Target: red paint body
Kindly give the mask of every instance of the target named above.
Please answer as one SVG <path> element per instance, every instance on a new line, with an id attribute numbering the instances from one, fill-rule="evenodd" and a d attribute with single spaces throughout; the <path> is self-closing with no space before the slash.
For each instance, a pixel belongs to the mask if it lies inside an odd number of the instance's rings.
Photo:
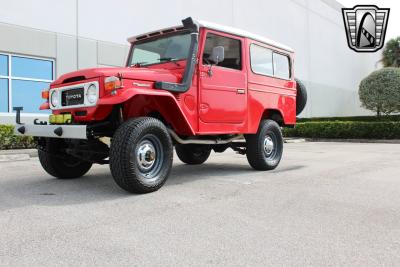
<path id="1" fill-rule="evenodd" d="M 154 112 L 160 113 L 179 135 L 207 135 L 256 133 L 261 119 L 278 112 L 283 120 L 282 126 L 294 125 L 296 121 L 296 84 L 294 80 L 293 67 L 290 80 L 284 80 L 253 73 L 250 67 L 250 44 L 257 44 L 289 56 L 292 67 L 294 54 L 250 39 L 208 29 L 200 28 L 198 55 L 198 62 L 195 73 L 192 78 L 191 88 L 186 93 L 173 93 L 164 90 L 154 89 L 154 81 L 161 81 L 177 83 L 181 82 L 185 66 L 185 61 L 179 61 L 180 67 L 171 62 L 143 67 L 105 68 L 85 69 L 63 75 L 51 84 L 52 88 L 82 83 L 83 81 L 64 83 L 66 79 L 78 76 L 84 76 L 84 82 L 96 80 L 100 86 L 100 99 L 95 107 L 66 109 L 54 111 L 54 114 L 71 112 L 76 123 L 83 123 L 104 120 L 110 113 L 115 105 L 122 105 L 124 119 L 148 115 Z M 202 60 L 206 32 L 210 32 L 240 40 L 242 47 L 242 70 L 236 70 L 216 66 L 212 66 L 213 76 L 206 75 L 209 68 Z M 110 76 L 118 76 L 122 78 L 123 88 L 117 90 L 115 96 L 103 91 L 104 79 Z M 88 111 L 86 116 L 76 116 L 76 111 Z M 237 94 L 238 89 L 244 90 L 244 94 Z M 49 108 L 44 104 L 43 109 Z M 142 86 L 137 86 L 138 82 Z"/>

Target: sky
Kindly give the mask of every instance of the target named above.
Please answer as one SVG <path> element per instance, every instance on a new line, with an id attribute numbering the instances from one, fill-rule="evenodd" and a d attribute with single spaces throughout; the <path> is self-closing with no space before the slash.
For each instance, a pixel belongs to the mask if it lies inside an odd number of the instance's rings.
<path id="1" fill-rule="evenodd" d="M 390 39 L 400 36 L 400 0 L 374 0 L 376 1 L 368 0 L 336 0 L 341 4 L 346 7 L 351 8 L 356 5 L 363 5 L 372 4 L 377 6 L 381 8 L 390 8 L 390 11 L 387 31 L 386 36 L 386 43 Z"/>

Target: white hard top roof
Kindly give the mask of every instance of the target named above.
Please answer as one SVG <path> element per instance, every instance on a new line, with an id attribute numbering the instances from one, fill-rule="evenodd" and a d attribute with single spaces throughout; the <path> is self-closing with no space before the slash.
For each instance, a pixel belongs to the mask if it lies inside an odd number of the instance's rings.
<path id="1" fill-rule="evenodd" d="M 201 20 L 194 20 L 198 23 L 199 27 L 202 27 L 219 31 L 235 35 L 244 37 L 258 41 L 289 52 L 294 52 L 294 50 L 288 46 L 282 44 L 269 39 L 263 37 L 259 35 L 248 32 L 247 31 L 232 27 L 218 24 Z M 183 29 L 182 25 L 178 26 L 162 29 L 157 31 L 153 31 L 148 33 L 135 36 L 128 38 L 128 41 L 132 43 L 132 42 L 161 34 L 170 33 L 170 32 L 179 31 Z"/>

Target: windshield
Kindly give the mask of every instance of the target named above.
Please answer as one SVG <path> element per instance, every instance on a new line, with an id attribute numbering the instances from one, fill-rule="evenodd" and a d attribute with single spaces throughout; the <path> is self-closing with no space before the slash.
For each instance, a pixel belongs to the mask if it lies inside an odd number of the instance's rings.
<path id="1" fill-rule="evenodd" d="M 172 61 L 183 60 L 187 58 L 189 52 L 191 41 L 190 33 L 184 32 L 178 34 L 163 36 L 157 39 L 148 40 L 140 41 L 134 44 L 132 51 L 132 54 L 130 58 L 129 66 L 141 66 L 164 63 Z"/>

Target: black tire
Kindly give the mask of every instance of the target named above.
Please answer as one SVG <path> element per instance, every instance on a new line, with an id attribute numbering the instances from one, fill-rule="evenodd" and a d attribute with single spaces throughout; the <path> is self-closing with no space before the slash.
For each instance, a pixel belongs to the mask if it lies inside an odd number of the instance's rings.
<path id="1" fill-rule="evenodd" d="M 158 119 L 147 117 L 140 117 L 124 122 L 117 130 L 112 138 L 110 152 L 110 167 L 113 178 L 118 185 L 125 190 L 132 193 L 147 193 L 155 191 L 162 187 L 166 181 L 170 173 L 173 160 L 173 145 L 169 134 L 163 123 Z"/>
<path id="2" fill-rule="evenodd" d="M 204 163 L 209 157 L 211 152 L 211 148 L 209 146 L 203 145 L 197 145 L 193 144 L 183 145 L 180 144 L 175 146 L 176 152 L 179 159 L 184 163 L 192 165 L 196 165 Z"/>
<path id="3" fill-rule="evenodd" d="M 296 102 L 296 115 L 299 115 L 304 109 L 306 105 L 307 101 L 307 91 L 305 86 L 299 79 L 295 79 L 297 85 Z"/>
<path id="4" fill-rule="evenodd" d="M 280 127 L 275 121 L 271 120 L 262 120 L 257 133 L 253 135 L 246 135 L 246 144 L 247 150 L 246 155 L 249 163 L 254 169 L 259 170 L 270 170 L 275 169 L 278 165 L 281 159 L 283 152 L 283 139 Z"/>
<path id="5" fill-rule="evenodd" d="M 49 174 L 57 178 L 62 179 L 72 179 L 81 177 L 87 173 L 91 169 L 92 163 L 81 160 L 70 155 L 64 153 L 62 150 L 65 146 L 64 140 L 47 138 L 43 142 L 41 147 L 39 147 L 38 154 L 39 160 L 44 170 Z"/>

